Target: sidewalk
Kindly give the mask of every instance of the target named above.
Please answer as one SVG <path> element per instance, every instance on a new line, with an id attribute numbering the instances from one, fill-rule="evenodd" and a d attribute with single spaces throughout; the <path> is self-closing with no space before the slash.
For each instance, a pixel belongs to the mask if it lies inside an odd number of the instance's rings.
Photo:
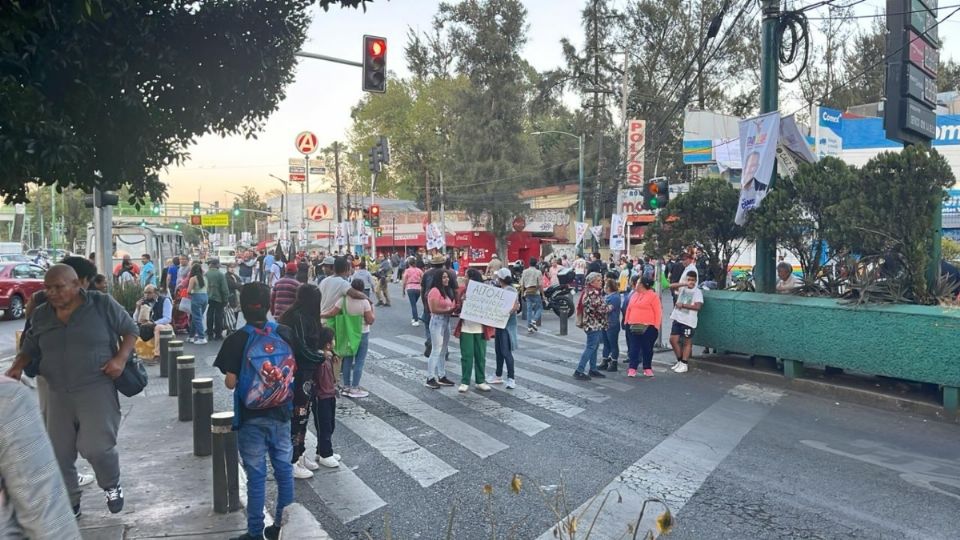
<path id="1" fill-rule="evenodd" d="M 145 392 L 132 398 L 120 397 L 123 417 L 118 442 L 125 499 L 124 510 L 118 514 L 109 514 L 101 491 L 95 483 L 84 488 L 80 526 L 84 540 L 114 540 L 144 538 L 161 538 L 222 539 L 241 534 L 246 530 L 245 514 L 242 510 L 228 514 L 213 513 L 211 457 L 194 457 L 192 423 L 177 420 L 177 398 L 167 396 L 167 378 L 159 378 L 159 368 L 151 365 L 148 369 L 149 384 Z M 89 466 L 81 461 L 83 471 L 89 473 Z"/>

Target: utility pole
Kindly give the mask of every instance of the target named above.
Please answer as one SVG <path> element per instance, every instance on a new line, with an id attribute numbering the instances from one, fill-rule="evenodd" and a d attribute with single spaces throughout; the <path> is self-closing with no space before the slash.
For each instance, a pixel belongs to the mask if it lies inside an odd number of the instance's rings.
<path id="1" fill-rule="evenodd" d="M 439 174 L 439 180 L 440 184 L 439 189 L 440 200 L 439 205 L 441 225 L 441 233 L 444 243 L 444 253 L 449 252 L 445 243 L 446 239 L 445 222 L 444 203 L 443 180 L 442 168 Z"/>
<path id="2" fill-rule="evenodd" d="M 337 222 L 338 224 L 342 222 L 341 206 L 341 182 L 340 175 L 339 152 L 339 143 L 335 140 L 333 144 L 334 149 L 335 167 L 336 193 L 337 200 L 336 201 L 336 208 Z"/>
<path id="3" fill-rule="evenodd" d="M 594 199 L 594 209 L 593 226 L 599 225 L 600 218 L 601 184 L 601 174 L 603 166 L 603 141 L 602 124 L 599 117 L 600 101 L 600 88 L 598 87 L 600 80 L 599 56 L 600 52 L 599 35 L 599 0 L 593 0 L 593 20 L 592 24 L 593 42 L 593 58 L 594 62 L 593 93 L 594 97 L 593 112 L 598 147 L 597 172 Z M 599 251 L 600 241 L 594 236 L 594 252 Z"/>
<path id="4" fill-rule="evenodd" d="M 428 170 L 425 174 L 425 201 L 427 216 L 427 223 L 432 223 L 431 214 L 431 193 L 429 173 Z"/>
<path id="5" fill-rule="evenodd" d="M 778 94 L 779 58 L 780 46 L 777 36 L 777 27 L 779 23 L 779 0 L 763 0 L 762 7 L 763 14 L 762 25 L 761 78 L 761 114 L 778 110 Z M 756 244 L 756 269 L 755 278 L 757 291 L 763 293 L 774 293 L 776 283 L 775 266 L 776 262 L 775 251 L 776 241 L 759 240 Z M 775 167 L 768 184 L 768 190 L 773 190 L 776 178 Z"/>

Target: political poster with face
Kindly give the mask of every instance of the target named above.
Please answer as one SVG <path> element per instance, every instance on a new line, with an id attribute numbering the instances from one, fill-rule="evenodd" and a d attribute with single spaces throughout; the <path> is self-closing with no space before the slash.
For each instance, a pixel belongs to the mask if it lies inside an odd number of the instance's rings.
<path id="1" fill-rule="evenodd" d="M 576 237 L 576 241 L 575 246 L 579 246 L 583 240 L 587 229 L 587 224 L 584 222 L 576 222 L 575 225 Z"/>
<path id="2" fill-rule="evenodd" d="M 624 235 L 625 219 L 621 214 L 612 214 L 611 219 L 610 235 L 609 246 L 612 251 L 624 251 L 626 247 Z"/>
<path id="3" fill-rule="evenodd" d="M 768 191 L 768 187 L 776 162 L 776 152 L 780 129 L 780 112 L 773 112 L 740 121 L 739 125 L 741 150 L 743 165 L 741 181 L 741 191 L 734 221 L 739 225 L 744 225 L 748 212 L 758 207 Z"/>

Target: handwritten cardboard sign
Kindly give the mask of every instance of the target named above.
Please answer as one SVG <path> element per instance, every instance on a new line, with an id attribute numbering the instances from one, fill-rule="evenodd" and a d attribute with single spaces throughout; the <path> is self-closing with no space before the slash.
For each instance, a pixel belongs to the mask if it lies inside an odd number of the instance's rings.
<path id="1" fill-rule="evenodd" d="M 472 280 L 468 282 L 466 295 L 460 316 L 462 319 L 501 329 L 504 329 L 517 299 L 517 291 L 511 287 L 499 288 Z"/>

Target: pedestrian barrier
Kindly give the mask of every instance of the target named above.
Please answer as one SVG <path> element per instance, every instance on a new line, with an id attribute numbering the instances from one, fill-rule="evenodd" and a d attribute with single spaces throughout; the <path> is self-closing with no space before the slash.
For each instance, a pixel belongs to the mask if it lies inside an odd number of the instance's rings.
<path id="1" fill-rule="evenodd" d="M 176 363 L 176 374 L 178 393 L 178 417 L 180 421 L 189 421 L 193 419 L 192 396 L 189 391 L 191 382 L 195 376 L 195 359 L 193 355 L 177 356 Z"/>
<path id="2" fill-rule="evenodd" d="M 184 342 L 179 340 L 169 341 L 168 350 L 168 355 L 165 360 L 161 359 L 161 363 L 167 362 L 168 367 L 168 396 L 173 397 L 177 397 L 176 358 L 183 354 L 184 348 Z"/>
<path id="3" fill-rule="evenodd" d="M 234 413 L 230 412 L 220 412 L 210 415 L 213 477 L 213 494 L 214 512 L 219 513 L 226 513 L 238 510 L 241 506 L 239 488 L 239 481 L 237 435 L 232 428 Z"/>
<path id="4" fill-rule="evenodd" d="M 193 378 L 192 383 L 193 430 L 194 456 L 211 456 L 211 416 L 213 412 L 213 378 Z"/>
<path id="5" fill-rule="evenodd" d="M 160 377 L 168 377 L 168 367 L 169 343 L 173 340 L 174 334 L 172 330 L 163 329 L 159 333 L 159 337 L 160 343 L 159 347 L 160 353 L 160 367 Z"/>

